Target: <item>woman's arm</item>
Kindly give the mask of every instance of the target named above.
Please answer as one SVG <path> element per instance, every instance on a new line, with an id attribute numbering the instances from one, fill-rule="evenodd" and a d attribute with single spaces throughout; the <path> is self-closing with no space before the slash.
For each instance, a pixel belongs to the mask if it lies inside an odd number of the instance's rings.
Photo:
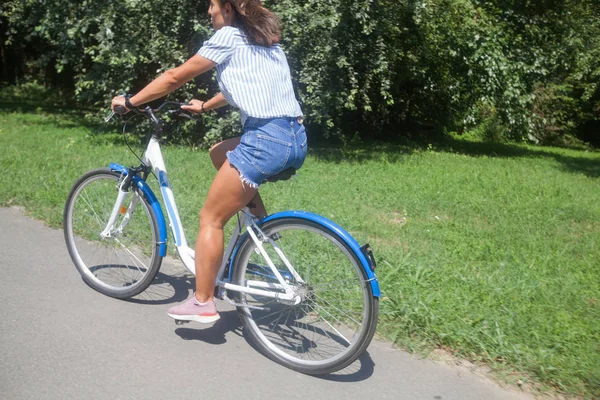
<path id="1" fill-rule="evenodd" d="M 199 55 L 195 55 L 180 66 L 169 70 L 164 73 L 150 83 L 138 93 L 129 99 L 132 105 L 137 106 L 144 104 L 162 97 L 181 87 L 187 82 L 197 76 L 212 69 L 216 64 L 212 61 Z M 113 111 L 115 106 L 120 105 L 125 107 L 125 100 L 123 96 L 118 96 L 113 98 L 112 105 Z"/>
<path id="2" fill-rule="evenodd" d="M 209 100 L 204 102 L 199 100 L 194 99 L 190 101 L 190 105 L 187 105 L 180 107 L 184 110 L 190 111 L 194 113 L 200 113 L 208 111 L 214 109 L 222 107 L 228 104 L 224 97 L 222 93 L 219 93 Z"/>

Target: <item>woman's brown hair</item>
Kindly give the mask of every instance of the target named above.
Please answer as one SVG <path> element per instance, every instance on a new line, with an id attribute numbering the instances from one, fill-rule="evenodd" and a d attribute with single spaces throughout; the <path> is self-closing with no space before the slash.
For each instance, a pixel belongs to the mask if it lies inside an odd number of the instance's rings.
<path id="1" fill-rule="evenodd" d="M 256 44 L 267 47 L 279 42 L 281 34 L 281 20 L 272 12 L 265 8 L 260 0 L 218 0 L 222 8 L 229 3 L 235 11 L 234 26 L 241 30 L 247 35 L 250 42 Z"/>

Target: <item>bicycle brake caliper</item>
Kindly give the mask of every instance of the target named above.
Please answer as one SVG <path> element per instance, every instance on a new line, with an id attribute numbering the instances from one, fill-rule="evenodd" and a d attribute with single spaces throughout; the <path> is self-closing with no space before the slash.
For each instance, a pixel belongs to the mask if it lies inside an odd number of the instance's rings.
<path id="1" fill-rule="evenodd" d="M 363 253 L 367 259 L 371 270 L 374 271 L 376 267 L 376 262 L 371 248 L 369 244 L 368 243 L 366 244 L 360 248 Z"/>

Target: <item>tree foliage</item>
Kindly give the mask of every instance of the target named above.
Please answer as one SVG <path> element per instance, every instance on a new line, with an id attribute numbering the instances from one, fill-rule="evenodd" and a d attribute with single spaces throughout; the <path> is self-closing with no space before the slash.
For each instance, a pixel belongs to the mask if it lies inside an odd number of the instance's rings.
<path id="1" fill-rule="evenodd" d="M 482 134 L 497 138 L 527 139 L 537 142 L 561 144 L 577 138 L 599 144 L 600 108 L 600 3 L 593 0 L 330 0 L 272 0 L 264 2 L 284 20 L 283 45 L 288 55 L 299 97 L 315 136 L 356 135 L 366 138 L 391 138 L 416 130 L 463 130 L 478 127 Z M 103 108 L 115 93 L 136 91 L 161 72 L 181 63 L 193 54 L 211 34 L 206 2 L 195 0 L 109 0 L 8 0 L 1 5 L 2 79 L 7 82 L 34 78 L 52 86 L 71 89 L 79 102 Z M 227 134 L 232 127 L 232 116 L 222 112 L 208 119 L 200 130 L 206 141 L 213 141 Z M 174 94 L 178 100 L 211 95 L 217 90 L 212 76 L 203 76 Z"/>

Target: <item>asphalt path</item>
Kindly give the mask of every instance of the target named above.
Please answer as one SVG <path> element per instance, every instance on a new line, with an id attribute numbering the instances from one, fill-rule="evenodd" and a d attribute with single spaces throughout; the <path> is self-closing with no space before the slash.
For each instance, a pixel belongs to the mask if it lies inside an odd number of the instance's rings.
<path id="1" fill-rule="evenodd" d="M 217 399 L 341 399 L 345 400 L 366 398 L 389 399 L 466 400 L 470 399 L 501 400 L 532 399 L 528 395 L 502 387 L 473 373 L 470 369 L 432 362 L 395 349 L 386 341 L 375 340 L 359 360 L 339 373 L 318 377 L 307 376 L 282 367 L 261 355 L 245 341 L 236 311 L 226 303 L 218 303 L 222 318 L 213 325 L 188 324 L 178 327 L 165 313 L 170 306 L 186 299 L 191 292 L 193 280 L 179 261 L 166 259 L 156 282 L 137 298 L 127 301 L 113 299 L 95 292 L 83 282 L 69 258 L 61 230 L 52 229 L 24 216 L 20 209 L 0 207 L 0 399 L 14 400 L 27 399 Z"/>

